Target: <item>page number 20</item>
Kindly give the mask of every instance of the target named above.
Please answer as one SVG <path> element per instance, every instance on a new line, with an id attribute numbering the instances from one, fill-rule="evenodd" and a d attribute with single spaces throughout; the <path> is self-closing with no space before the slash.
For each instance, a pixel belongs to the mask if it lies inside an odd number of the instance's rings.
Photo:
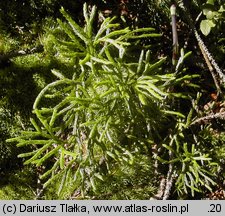
<path id="1" fill-rule="evenodd" d="M 221 212 L 221 208 L 222 210 L 221 205 L 222 204 L 210 204 L 210 208 L 209 212 Z"/>

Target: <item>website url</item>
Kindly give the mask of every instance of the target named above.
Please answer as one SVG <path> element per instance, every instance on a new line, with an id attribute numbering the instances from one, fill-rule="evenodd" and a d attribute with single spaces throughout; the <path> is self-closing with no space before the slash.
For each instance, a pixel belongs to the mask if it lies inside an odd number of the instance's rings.
<path id="1" fill-rule="evenodd" d="M 120 206 L 115 205 L 107 206 L 103 206 L 97 205 L 99 206 L 93 206 L 93 211 L 96 213 L 113 213 L 130 212 L 145 213 L 143 212 L 158 213 L 163 213 L 161 212 L 170 213 L 178 213 L 182 214 L 184 213 L 188 213 L 188 204 L 178 206 L 170 204 L 164 205 L 149 205 L 151 206 L 142 205 L 130 204 L 132 205 Z"/>

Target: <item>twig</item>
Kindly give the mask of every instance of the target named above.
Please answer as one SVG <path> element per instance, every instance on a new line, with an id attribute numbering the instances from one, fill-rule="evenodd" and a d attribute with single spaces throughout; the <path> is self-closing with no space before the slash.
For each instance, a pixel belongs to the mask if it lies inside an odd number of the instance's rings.
<path id="1" fill-rule="evenodd" d="M 36 195 L 35 199 L 38 200 L 40 200 L 42 197 L 42 195 L 44 191 L 43 185 L 41 181 L 40 177 L 43 173 L 43 166 L 38 167 L 36 168 L 37 170 L 36 169 L 37 173 L 37 184 L 36 191 Z"/>
<path id="2" fill-rule="evenodd" d="M 169 198 L 172 186 L 173 186 L 174 176 L 175 176 L 174 174 L 175 172 L 173 168 L 173 164 L 170 164 L 169 166 L 169 170 L 167 174 L 167 176 L 165 188 L 163 196 L 163 198 L 161 199 L 166 200 Z"/>
<path id="3" fill-rule="evenodd" d="M 167 177 L 166 182 L 164 193 L 162 198 L 163 200 L 167 200 L 169 198 L 171 189 L 173 184 L 173 178 L 174 168 L 174 164 L 172 163 L 169 164 L 169 169 L 167 173 Z M 172 160 L 173 158 L 173 153 L 170 149 L 169 154 L 169 160 Z M 170 147 L 172 147 L 173 142 L 170 142 Z"/>
<path id="4" fill-rule="evenodd" d="M 220 113 L 212 114 L 208 115 L 197 119 L 190 124 L 190 125 L 201 124 L 206 124 L 210 121 L 214 119 L 220 119 L 225 120 L 225 112 L 218 112 Z"/>
<path id="5" fill-rule="evenodd" d="M 218 93 L 222 93 L 221 89 L 219 84 L 224 84 L 225 82 L 225 75 L 220 68 L 216 62 L 214 58 L 206 46 L 198 33 L 197 28 L 196 30 L 195 25 L 190 14 L 189 8 L 186 1 L 183 0 L 182 2 L 183 4 L 181 8 L 182 8 L 185 13 L 187 18 L 188 18 L 188 22 L 191 28 L 194 32 L 195 37 L 198 42 L 198 45 L 206 63 L 212 76 L 217 89 Z M 216 73 L 216 75 L 214 72 L 214 68 Z M 220 80 L 218 79 L 219 78 L 220 78 Z M 197 18 L 198 20 L 198 17 Z M 217 77 L 218 76 L 218 78 Z"/>
<path id="6" fill-rule="evenodd" d="M 164 176 L 161 178 L 161 179 L 159 187 L 157 194 L 150 198 L 150 200 L 162 200 L 164 192 L 166 185 L 166 180 Z"/>
<path id="7" fill-rule="evenodd" d="M 218 81 L 215 72 L 214 74 L 214 70 L 210 61 L 203 47 L 204 44 L 201 43 L 202 41 L 200 37 L 197 32 L 198 31 L 195 31 L 196 39 L 197 37 L 199 47 L 204 58 L 208 68 L 213 78 L 215 85 L 217 89 L 217 93 L 218 91 L 221 95 L 222 92 Z"/>

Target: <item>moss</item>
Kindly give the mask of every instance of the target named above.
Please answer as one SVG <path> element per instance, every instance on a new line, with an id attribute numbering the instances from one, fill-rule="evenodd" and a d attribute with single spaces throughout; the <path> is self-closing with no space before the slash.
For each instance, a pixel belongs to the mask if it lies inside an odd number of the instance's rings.
<path id="1" fill-rule="evenodd" d="M 2 175 L 0 182 L 0 200 L 25 200 L 34 199 L 35 197 L 35 173 L 32 169 L 32 167 L 27 167 L 20 170 L 15 171 L 13 172 L 5 174 L 7 175 Z"/>

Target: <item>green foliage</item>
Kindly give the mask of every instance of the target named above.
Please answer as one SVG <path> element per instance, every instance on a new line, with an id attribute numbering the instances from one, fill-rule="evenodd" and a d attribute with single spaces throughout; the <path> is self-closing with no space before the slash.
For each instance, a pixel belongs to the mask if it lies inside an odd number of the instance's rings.
<path id="1" fill-rule="evenodd" d="M 152 28 L 137 29 L 132 31 L 128 28 L 118 29 L 119 25 L 113 22 L 115 18 L 106 18 L 94 36 L 92 29 L 92 25 L 97 9 L 93 7 L 90 14 L 87 13 L 87 5 L 84 4 L 84 16 L 87 24 L 84 29 L 71 19 L 69 15 L 62 9 L 61 11 L 67 20 L 68 24 L 58 20 L 60 27 L 69 37 L 69 41 L 55 40 L 58 49 L 66 52 L 60 52 L 63 58 L 68 57 L 68 54 L 74 58 L 76 72 L 68 77 L 56 70 L 51 71 L 59 79 L 45 86 L 34 102 L 34 113 L 39 121 L 32 119 L 31 121 L 36 131 L 24 131 L 20 137 L 9 140 L 19 142 L 17 146 L 35 145 L 36 149 L 30 153 L 18 155 L 22 157 L 33 156 L 24 163 L 29 164 L 44 165 L 48 162 L 53 165 L 42 175 L 41 179 L 47 179 L 44 188 L 60 176 L 62 180 L 58 193 L 62 191 L 64 187 L 80 182 L 82 191 L 86 189 L 85 184 L 87 184 L 96 190 L 96 181 L 102 180 L 104 176 L 98 170 L 99 165 L 103 159 L 106 166 L 106 171 L 110 174 L 114 164 L 133 164 L 134 158 L 133 153 L 144 148 L 150 148 L 152 141 L 149 131 L 154 132 L 158 118 L 163 118 L 164 112 L 163 102 L 168 94 L 164 90 L 163 84 L 174 79 L 173 74 L 162 75 L 158 74 L 162 60 L 149 64 L 149 52 L 142 51 L 138 62 L 132 62 L 126 50 L 133 40 L 148 37 L 158 37 L 159 34 L 154 33 Z M 43 107 L 41 100 L 48 101 L 49 107 Z"/>
<path id="2" fill-rule="evenodd" d="M 105 4 L 98 9 L 85 4 L 83 9 L 84 19 L 79 15 L 74 20 L 65 9 L 61 9 L 63 19 L 57 19 L 58 24 L 50 17 L 44 21 L 43 28 L 39 29 L 39 23 L 31 24 L 30 34 L 25 34 L 25 29 L 19 26 L 20 33 L 25 37 L 14 39 L 11 35 L 1 37 L 0 54 L 7 54 L 19 49 L 23 51 L 30 48 L 32 43 L 44 45 L 44 52 L 8 58 L 7 64 L 2 64 L 0 70 L 1 99 L 0 116 L 1 124 L 0 131 L 2 136 L 0 147 L 1 155 L 0 168 L 7 168 L 8 162 L 19 153 L 19 160 L 32 167 L 36 173 L 36 166 L 42 169 L 41 176 L 31 175 L 32 180 L 26 177 L 30 182 L 40 177 L 45 190 L 42 199 L 147 199 L 155 193 L 158 186 L 160 177 L 172 175 L 174 183 L 171 193 L 174 198 L 186 198 L 202 196 L 208 191 L 213 191 L 224 178 L 224 147 L 223 120 L 195 121 L 215 112 L 214 107 L 207 112 L 204 107 L 210 100 L 210 94 L 214 88 L 192 40 L 192 33 L 188 27 L 186 17 L 178 7 L 179 25 L 179 45 L 185 44 L 185 48 L 180 50 L 180 58 L 175 68 L 175 72 L 171 74 L 171 63 L 166 56 L 171 54 L 171 42 L 169 26 L 170 20 L 169 13 L 170 1 L 142 1 L 143 7 L 139 8 L 140 3 L 138 0 L 125 5 L 125 12 L 117 5 L 122 19 L 102 15 L 105 11 Z M 202 21 L 204 34 L 211 31 L 208 25 L 212 24 L 214 30 L 222 25 L 223 13 L 219 11 L 222 3 L 218 1 L 209 1 L 202 7 L 207 19 Z M 31 192 L 37 185 L 33 183 L 20 189 L 5 184 L 0 192 L 4 199 L 17 199 L 20 193 L 27 192 L 28 196 L 21 196 L 25 199 L 33 199 Z M 194 19 L 201 10 L 200 6 L 206 1 L 196 0 L 187 3 Z M 45 8 L 44 1 L 29 5 L 38 9 Z M 23 179 L 23 175 L 18 174 L 10 184 Z M 208 41 L 211 45 L 219 40 L 212 35 Z M 53 11 L 54 0 L 48 1 L 49 11 Z M 223 98 L 219 97 L 213 104 L 217 106 Z M 150 16 L 150 24 L 156 29 L 145 26 Z M 183 1 L 176 1 L 182 8 Z M 4 140 L 15 136 L 8 143 Z M 15 20 L 15 14 L 8 18 Z M 46 16 L 42 13 L 37 19 Z M 38 32 L 39 38 L 34 40 Z M 13 193 L 11 197 L 5 193 Z M 158 35 L 155 31 L 164 33 Z M 33 104 L 33 114 L 30 113 Z M 32 121 L 27 122 L 30 116 Z M 223 37 L 222 31 L 219 37 Z M 20 183 L 26 185 L 25 181 Z"/>
<path id="3" fill-rule="evenodd" d="M 32 167 L 27 167 L 22 170 L 15 170 L 17 171 L 7 173 L 7 175 L 1 175 L 0 186 L 0 199 L 3 200 L 31 200 L 35 198 L 34 196 L 35 194 L 36 184 L 34 178 L 35 180 L 35 174 Z"/>
<path id="4" fill-rule="evenodd" d="M 196 136 L 192 133 L 192 138 L 185 130 L 185 125 L 181 122 L 177 124 L 177 130 L 171 137 L 169 145 L 163 144 L 164 147 L 169 151 L 171 151 L 172 157 L 167 163 L 172 163 L 175 167 L 177 177 L 176 182 L 176 189 L 181 196 L 184 194 L 189 194 L 189 189 L 193 198 L 196 192 L 200 192 L 204 187 L 211 191 L 212 191 L 211 186 L 216 185 L 215 181 L 213 181 L 214 175 L 207 170 L 212 168 L 218 164 L 212 162 L 212 158 L 210 158 L 209 154 L 205 154 L 202 150 L 200 145 L 205 144 L 200 142 Z"/>
<path id="5" fill-rule="evenodd" d="M 23 149 L 18 149 L 16 146 L 5 142 L 6 138 L 17 136 L 20 132 L 22 128 L 21 125 L 21 120 L 20 115 L 14 115 L 7 109 L 2 107 L 0 107 L 0 120 L 1 124 L 0 129 L 0 171 L 2 174 L 2 176 L 10 170 L 18 167 L 19 161 L 17 157 L 17 156 L 21 151 Z"/>
<path id="6" fill-rule="evenodd" d="M 216 25 L 220 25 L 221 21 L 222 23 L 225 17 L 225 4 L 221 4 L 223 3 L 220 1 L 216 1 L 208 0 L 203 6 L 203 14 L 205 15 L 206 19 L 202 20 L 200 24 L 200 28 L 203 34 L 207 36 L 210 32 Z"/>
<path id="7" fill-rule="evenodd" d="M 132 165 L 127 164 L 126 166 L 122 166 L 114 163 L 111 174 L 105 175 L 103 180 L 95 181 L 95 190 L 87 185 L 86 186 L 88 187 L 86 195 L 82 197 L 80 192 L 79 186 L 72 181 L 68 186 L 63 188 L 60 194 L 55 193 L 61 185 L 62 181 L 61 176 L 53 182 L 46 188 L 43 199 L 106 199 L 114 199 L 118 200 L 123 199 L 141 199 L 139 200 L 147 199 L 151 196 L 156 192 L 156 188 L 153 184 L 156 179 L 155 179 L 151 163 L 151 161 L 148 156 L 142 155 L 138 153 L 134 157 L 134 161 Z M 104 171 L 104 164 L 101 164 L 99 170 Z"/>
<path id="8" fill-rule="evenodd" d="M 7 1 L 1 1 L 0 6 L 0 16 L 1 20 L 0 24 L 1 28 L 6 29 L 10 29 L 12 32 L 17 33 L 22 33 L 18 31 L 26 31 L 26 28 L 29 27 L 36 22 L 39 21 L 46 16 L 54 12 L 53 11 L 57 4 L 57 0 L 47 0 L 49 1 L 43 0 L 24 0 L 20 1 L 11 0 Z M 17 9 L 20 8 L 20 10 Z"/>
<path id="9" fill-rule="evenodd" d="M 1 36 L 0 34 L 0 54 L 4 54 L 8 52 L 12 51 L 12 50 L 17 48 L 19 44 L 18 41 L 14 40 L 7 35 L 2 34 Z"/>
<path id="10" fill-rule="evenodd" d="M 189 190 L 194 198 L 195 192 L 200 192 L 206 188 L 212 192 L 212 187 L 216 184 L 214 180 L 216 176 L 212 174 L 209 170 L 213 170 L 218 164 L 214 162 L 210 156 L 213 156 L 208 153 L 203 145 L 207 145 L 203 141 L 201 137 L 197 137 L 196 133 L 192 133 L 191 131 L 183 121 L 178 121 L 174 131 L 167 137 L 168 143 L 166 139 L 162 145 L 164 149 L 162 155 L 163 156 L 158 156 L 158 160 L 163 164 L 173 164 L 174 168 L 174 172 L 176 175 L 176 189 L 178 193 L 181 197 L 185 194 L 189 194 Z M 165 160 L 161 157 L 167 158 L 170 154 L 170 158 Z M 168 153 L 164 153 L 166 149 Z"/>
<path id="11" fill-rule="evenodd" d="M 215 167 L 218 169 L 212 169 L 211 173 L 217 173 L 217 180 L 220 180 L 217 182 L 223 182 L 223 180 L 225 177 L 224 173 L 225 165 L 224 157 L 225 153 L 225 134 L 224 132 L 214 131 L 211 127 L 207 126 L 200 132 L 199 136 L 203 139 L 204 139 L 204 145 L 210 148 L 209 154 L 212 159 L 212 161 L 215 161 L 219 166 Z M 207 150 L 205 149 L 203 150 L 207 152 Z"/>
<path id="12" fill-rule="evenodd" d="M 154 185 L 154 181 L 157 181 L 154 176 L 154 172 L 151 160 L 148 156 L 138 154 L 134 156 L 134 163 L 131 165 L 121 167 L 119 166 L 114 167 L 112 174 L 106 177 L 104 182 L 99 182 L 101 183 L 97 185 L 97 189 L 94 194 L 94 199 L 108 199 L 112 200 L 117 199 L 115 200 L 128 199 L 128 200 L 135 199 L 146 200 L 156 192 L 156 188 Z"/>

